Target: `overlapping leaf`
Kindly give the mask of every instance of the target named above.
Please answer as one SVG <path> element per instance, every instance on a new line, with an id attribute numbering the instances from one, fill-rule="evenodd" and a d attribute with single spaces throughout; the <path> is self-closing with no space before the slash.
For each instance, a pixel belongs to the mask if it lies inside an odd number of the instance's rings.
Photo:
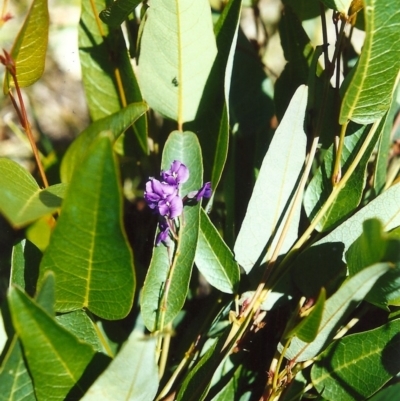
<path id="1" fill-rule="evenodd" d="M 132 306 L 135 283 L 133 268 L 132 253 L 128 244 L 122 223 L 122 197 L 116 161 L 112 151 L 111 142 L 108 136 L 100 136 L 92 145 L 86 157 L 76 171 L 72 180 L 59 218 L 49 246 L 44 255 L 40 268 L 41 278 L 47 270 L 52 270 L 56 277 L 56 310 L 61 311 L 71 311 L 77 309 L 86 308 L 97 315 L 109 319 L 119 319 L 125 317 Z"/>
<path id="2" fill-rule="evenodd" d="M 197 267 L 210 284 L 221 291 L 229 293 L 234 293 L 239 282 L 240 276 L 239 267 L 235 261 L 232 253 L 225 243 L 205 212 L 201 209 L 200 227 L 199 236 L 196 250 L 195 261 Z"/>
<path id="3" fill-rule="evenodd" d="M 400 320 L 396 319 L 376 329 L 346 337 L 330 345 L 318 359 L 311 372 L 311 379 L 317 391 L 323 394 L 324 398 L 330 401 L 354 401 L 367 399 L 400 371 Z"/>
<path id="4" fill-rule="evenodd" d="M 111 27 L 117 27 L 123 23 L 134 10 L 143 0 L 116 0 L 109 5 L 106 9 L 100 12 L 100 16 L 101 20 Z"/>
<path id="5" fill-rule="evenodd" d="M 0 211 L 15 228 L 20 228 L 46 215 L 54 213 L 61 205 L 66 187 L 64 184 L 60 184 L 54 185 L 42 190 L 32 176 L 21 166 L 17 163 L 9 159 L 1 158 L 0 161 Z"/>
<path id="6" fill-rule="evenodd" d="M 11 55 L 16 65 L 16 74 L 19 87 L 26 87 L 31 85 L 39 79 L 43 73 L 45 65 L 45 59 L 47 48 L 48 39 L 49 19 L 47 0 L 34 0 L 23 25 L 15 41 L 11 51 Z M 5 94 L 9 92 L 9 87 L 14 85 L 10 78 L 9 74 L 6 74 L 3 89 Z"/>
<path id="7" fill-rule="evenodd" d="M 146 14 L 146 19 L 140 45 L 139 68 L 139 81 L 143 96 L 150 106 L 162 114 L 181 123 L 193 120 L 195 118 L 205 85 L 214 61 L 217 51 L 212 24 L 210 6 L 208 0 L 177 0 L 173 1 L 153 0 Z"/>
<path id="8" fill-rule="evenodd" d="M 400 23 L 400 10 L 396 2 L 388 2 L 380 0 L 365 0 L 364 12 L 366 29 L 366 37 L 361 56 L 357 64 L 354 76 L 350 76 L 351 82 L 343 98 L 339 121 L 343 125 L 348 119 L 363 124 L 372 123 L 382 116 L 389 109 L 395 84 L 400 68 L 400 36 L 398 27 Z"/>
<path id="9" fill-rule="evenodd" d="M 174 251 L 175 255 L 171 266 L 170 258 L 173 248 L 169 250 L 163 245 L 154 248 L 152 258 L 141 296 L 141 308 L 146 327 L 151 331 L 158 330 L 160 322 L 160 316 L 161 300 L 166 293 L 165 325 L 174 319 L 182 307 L 187 295 L 198 238 L 200 219 L 200 205 L 185 206 L 183 212 L 184 216 L 181 220 L 181 225 L 179 229 L 179 237 Z M 189 168 L 190 179 L 182 185 L 181 192 L 183 196 L 200 188 L 202 184 L 202 165 L 201 150 L 196 135 L 191 132 L 181 132 L 175 131 L 170 134 L 164 148 L 161 168 L 167 171 L 174 160 L 179 160 Z M 164 288 L 168 284 L 168 291 Z"/>
<path id="10" fill-rule="evenodd" d="M 282 222 L 286 215 L 294 193 L 296 183 L 300 175 L 303 166 L 306 148 L 306 136 L 304 130 L 304 121 L 307 102 L 307 86 L 301 86 L 297 90 L 275 134 L 264 160 L 247 209 L 246 215 L 237 238 L 234 249 L 236 259 L 246 272 L 250 271 L 259 258 L 266 260 L 264 251 L 267 244 L 271 249 L 275 246 L 283 227 Z M 292 221 L 291 229 L 286 236 L 281 252 L 286 252 L 297 237 L 297 231 L 300 214 L 300 207 L 298 207 L 295 216 Z"/>

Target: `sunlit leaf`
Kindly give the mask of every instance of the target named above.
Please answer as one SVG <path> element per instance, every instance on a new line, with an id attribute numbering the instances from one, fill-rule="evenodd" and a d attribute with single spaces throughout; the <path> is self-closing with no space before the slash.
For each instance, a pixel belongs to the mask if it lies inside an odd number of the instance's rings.
<path id="1" fill-rule="evenodd" d="M 21 340 L 24 350 L 24 354 L 34 381 L 35 391 L 38 400 L 63 400 L 77 384 L 89 363 L 93 359 L 95 352 L 92 347 L 80 341 L 66 330 L 60 326 L 40 307 L 17 288 L 12 288 L 9 294 L 9 304 L 14 327 Z"/>
<path id="2" fill-rule="evenodd" d="M 304 130 L 304 121 L 307 102 L 307 86 L 300 86 L 296 92 L 275 134 L 264 160 L 247 209 L 246 215 L 237 238 L 234 249 L 236 259 L 248 274 L 260 257 L 265 260 L 265 246 L 272 250 L 276 245 L 283 228 L 283 223 L 288 212 L 294 193 L 296 184 L 303 166 L 306 149 L 306 136 Z M 286 252 L 298 236 L 298 224 L 300 216 L 300 207 L 298 207 L 280 252 Z"/>
<path id="3" fill-rule="evenodd" d="M 102 132 L 107 131 L 111 133 L 115 140 L 142 115 L 147 111 L 147 107 L 145 103 L 141 102 L 131 104 L 119 111 L 109 116 L 100 119 L 94 122 L 79 135 L 68 149 L 62 161 L 60 172 L 62 182 L 70 182 L 72 178 L 75 167 L 80 165 L 87 152 L 91 145 Z"/>
<path id="4" fill-rule="evenodd" d="M 223 292 L 234 293 L 239 282 L 240 274 L 239 267 L 235 261 L 232 253 L 225 243 L 205 212 L 202 208 L 201 213 L 199 237 L 196 250 L 195 261 L 197 267 L 209 283 L 216 288 Z"/>
<path id="5" fill-rule="evenodd" d="M 145 336 L 139 332 L 134 330 L 118 354 L 108 367 L 90 388 L 81 401 L 113 401 L 117 400 L 134 401 L 152 401 L 157 393 L 158 383 L 158 371 L 155 359 L 156 338 L 145 337 Z"/>
<path id="6" fill-rule="evenodd" d="M 314 341 L 310 343 L 305 342 L 295 337 L 292 340 L 289 347 L 285 353 L 285 357 L 290 360 L 294 359 L 298 362 L 304 361 L 313 358 L 327 346 L 329 342 L 335 335 L 340 326 L 349 315 L 370 290 L 380 276 L 387 272 L 390 268 L 390 264 L 386 263 L 382 263 L 368 267 L 346 281 L 338 291 L 326 301 L 323 315 L 318 334 Z M 280 343 L 279 350 L 281 352 L 283 348 Z"/>
<path id="7" fill-rule="evenodd" d="M 352 2 L 352 0 L 321 0 L 327 7 L 335 10 L 345 15 L 347 15 L 347 13 L 349 9 Z"/>
<path id="8" fill-rule="evenodd" d="M 131 249 L 128 244 L 122 223 L 122 198 L 117 163 L 113 154 L 110 139 L 106 136 L 100 136 L 92 145 L 88 153 L 75 173 L 68 190 L 62 210 L 48 248 L 44 254 L 40 268 L 41 278 L 47 270 L 52 270 L 56 277 L 56 311 L 71 311 L 77 309 L 86 308 L 97 315 L 109 319 L 119 319 L 125 317 L 132 306 L 135 282 Z"/>
<path id="9" fill-rule="evenodd" d="M 170 253 L 167 248 L 163 245 L 154 248 L 152 258 L 141 295 L 141 309 L 146 326 L 151 331 L 158 330 L 160 322 L 160 303 L 164 295 L 167 293 L 165 317 L 165 325 L 176 317 L 185 302 L 194 261 L 200 221 L 200 204 L 185 206 L 183 212 L 184 218 L 181 217 L 179 236 L 175 250 L 175 257 L 172 267 L 170 263 Z M 179 160 L 188 167 L 190 174 L 189 180 L 182 185 L 180 193 L 184 196 L 191 192 L 199 189 L 202 184 L 202 164 L 201 151 L 197 137 L 191 132 L 183 132 L 174 131 L 170 135 L 164 147 L 161 170 L 168 170 L 174 160 Z M 169 291 L 164 290 L 167 282 Z"/>
<path id="10" fill-rule="evenodd" d="M 173 1 L 153 0 L 146 14 L 146 19 L 140 45 L 139 68 L 139 82 L 144 98 L 152 108 L 164 115 L 181 123 L 194 120 L 204 88 L 217 52 L 212 23 L 210 5 L 207 0 L 185 0 Z"/>
<path id="11" fill-rule="evenodd" d="M 365 400 L 377 391 L 387 382 L 400 371 L 400 320 L 394 320 L 376 329 L 346 337 L 332 344 L 323 352 L 314 365 L 311 372 L 311 379 L 318 392 L 322 393 L 325 399 L 332 401 L 350 401 Z M 392 400 L 396 399 L 390 397 L 385 400 Z"/>
<path id="12" fill-rule="evenodd" d="M 64 184 L 60 184 L 54 185 L 42 190 L 32 176 L 21 166 L 17 163 L 9 159 L 4 158 L 0 158 L 0 211 L 14 227 L 19 228 L 44 216 L 55 212 L 61 205 L 66 187 Z"/>
<path id="13" fill-rule="evenodd" d="M 10 54 L 16 63 L 16 74 L 19 87 L 25 87 L 31 85 L 39 79 L 42 75 L 44 70 L 48 39 L 49 17 L 47 0 L 34 0 L 22 27 L 17 36 Z M 9 92 L 9 87 L 15 86 L 8 73 L 6 74 L 3 89 L 5 94 Z"/>
<path id="14" fill-rule="evenodd" d="M 366 29 L 366 37 L 361 55 L 356 67 L 354 76 L 348 75 L 351 82 L 343 98 L 339 121 L 343 125 L 348 119 L 361 124 L 372 123 L 382 116 L 389 109 L 396 80 L 400 69 L 400 44 L 398 27 L 400 23 L 400 10 L 397 3 L 375 0 L 365 0 L 364 12 Z"/>

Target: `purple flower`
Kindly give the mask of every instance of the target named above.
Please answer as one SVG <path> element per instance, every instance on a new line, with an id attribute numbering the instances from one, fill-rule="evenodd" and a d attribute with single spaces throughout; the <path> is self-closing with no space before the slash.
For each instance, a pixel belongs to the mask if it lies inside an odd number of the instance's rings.
<path id="1" fill-rule="evenodd" d="M 171 185 L 173 185 L 177 186 L 187 181 L 189 177 L 189 172 L 188 168 L 181 162 L 176 160 L 171 164 L 171 168 L 169 170 L 161 172 L 161 177 L 163 181 Z"/>
<path id="2" fill-rule="evenodd" d="M 156 241 L 156 246 L 157 246 L 162 242 L 166 243 L 167 242 L 169 241 L 169 231 L 170 229 L 167 221 L 165 220 L 167 219 L 163 219 L 163 220 L 159 222 L 159 233 L 157 234 Z"/>
<path id="3" fill-rule="evenodd" d="M 183 202 L 181 198 L 177 195 L 175 194 L 176 195 L 171 195 L 167 196 L 164 200 L 161 200 L 158 204 L 158 209 L 159 213 L 161 216 L 165 216 L 171 219 L 173 219 L 178 216 L 181 215 L 183 208 Z"/>
<path id="4" fill-rule="evenodd" d="M 207 182 L 197 191 L 193 191 L 188 194 L 187 197 L 190 199 L 196 199 L 196 201 L 200 201 L 203 198 L 210 198 L 212 193 L 211 182 Z"/>

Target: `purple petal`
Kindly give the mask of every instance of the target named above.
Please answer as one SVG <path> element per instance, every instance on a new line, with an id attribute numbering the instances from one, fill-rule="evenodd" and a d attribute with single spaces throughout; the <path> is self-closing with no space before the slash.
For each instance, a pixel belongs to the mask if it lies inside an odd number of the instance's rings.
<path id="1" fill-rule="evenodd" d="M 169 217 L 172 219 L 181 215 L 183 208 L 183 203 L 182 199 L 178 196 L 177 196 L 173 198 L 170 203 L 170 208 Z"/>
<path id="2" fill-rule="evenodd" d="M 212 194 L 211 182 L 207 182 L 197 191 L 193 191 L 188 194 L 187 197 L 190 199 L 196 199 L 196 201 L 200 201 L 203 198 L 210 198 Z"/>
<path id="3" fill-rule="evenodd" d="M 166 221 L 163 221 L 159 223 L 159 233 L 157 234 L 156 241 L 156 246 L 157 246 L 162 242 L 167 242 L 169 239 L 169 227 Z"/>
<path id="4" fill-rule="evenodd" d="M 188 169 L 182 162 L 175 160 L 171 165 L 170 169 L 166 171 L 162 171 L 161 174 L 162 180 L 170 185 L 175 185 L 177 186 L 187 181 L 189 177 L 189 171 Z"/>

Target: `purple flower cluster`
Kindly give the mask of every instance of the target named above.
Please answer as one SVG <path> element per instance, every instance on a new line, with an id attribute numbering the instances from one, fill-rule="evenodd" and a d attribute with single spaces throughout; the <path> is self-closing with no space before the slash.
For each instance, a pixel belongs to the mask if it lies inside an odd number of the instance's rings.
<path id="1" fill-rule="evenodd" d="M 156 240 L 156 246 L 163 242 L 168 242 L 170 230 L 173 230 L 172 221 L 181 215 L 183 210 L 183 205 L 185 200 L 194 200 L 198 202 L 203 198 L 208 198 L 212 195 L 211 183 L 207 182 L 197 191 L 190 192 L 185 198 L 181 198 L 179 194 L 179 186 L 187 181 L 189 177 L 189 170 L 182 162 L 175 160 L 171 165 L 170 169 L 166 171 L 162 171 L 160 179 L 151 178 L 147 181 L 144 196 L 146 202 L 151 209 L 160 216 L 159 225 L 159 233 Z"/>

